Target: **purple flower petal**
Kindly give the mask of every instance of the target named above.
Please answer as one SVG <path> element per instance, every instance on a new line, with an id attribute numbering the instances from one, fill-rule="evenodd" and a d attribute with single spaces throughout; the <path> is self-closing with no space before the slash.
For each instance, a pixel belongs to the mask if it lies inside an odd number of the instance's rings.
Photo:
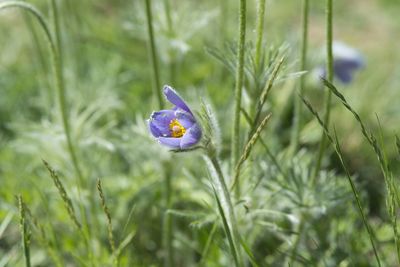
<path id="1" fill-rule="evenodd" d="M 348 71 L 341 69 L 339 69 L 335 71 L 335 75 L 341 82 L 345 84 L 349 84 L 352 80 L 353 77 L 352 76 Z"/>
<path id="2" fill-rule="evenodd" d="M 154 125 L 150 119 L 148 123 L 149 129 L 151 133 L 154 137 L 158 137 L 163 135 L 161 131 Z"/>
<path id="3" fill-rule="evenodd" d="M 192 127 L 188 129 L 181 139 L 180 146 L 181 149 L 185 149 L 190 147 L 194 145 L 200 141 L 202 133 L 200 128 L 198 124 L 196 122 Z"/>
<path id="4" fill-rule="evenodd" d="M 165 122 L 169 123 L 169 122 L 175 118 L 175 111 L 173 110 L 161 110 L 159 111 L 153 112 L 150 119 L 152 120 L 156 120 L 160 122 L 160 123 Z"/>
<path id="5" fill-rule="evenodd" d="M 159 143 L 169 147 L 172 148 L 176 149 L 180 149 L 181 145 L 180 147 L 181 140 L 183 137 L 182 138 L 164 137 L 159 137 L 158 139 Z"/>
<path id="6" fill-rule="evenodd" d="M 350 83 L 353 79 L 353 73 L 364 66 L 364 62 L 361 60 L 351 59 L 334 59 L 333 67 L 334 75 L 335 77 L 343 83 L 346 84 Z M 326 78 L 326 68 L 319 68 L 317 71 L 319 77 Z"/>
<path id="7" fill-rule="evenodd" d="M 170 130 L 169 126 L 171 121 L 176 118 L 175 117 L 175 112 L 171 110 L 162 110 L 157 112 L 153 112 L 150 118 L 149 123 L 149 127 L 151 132 L 155 137 L 164 136 L 170 136 Z"/>
<path id="8" fill-rule="evenodd" d="M 352 81 L 353 77 L 353 72 L 359 68 L 361 67 L 360 63 L 352 60 L 335 60 L 334 63 L 334 71 L 335 75 L 341 82 L 345 83 L 349 83 Z"/>
<path id="9" fill-rule="evenodd" d="M 359 51 L 354 48 L 351 47 L 342 42 L 338 41 L 334 41 L 333 44 L 332 49 L 334 60 L 341 60 L 349 62 L 352 64 L 356 64 L 356 67 L 359 68 L 363 66 L 364 64 L 364 59 L 362 55 Z"/>
<path id="10" fill-rule="evenodd" d="M 179 110 L 175 111 L 175 116 L 176 118 L 179 122 L 185 129 L 189 129 L 196 121 L 192 114 L 190 114 L 185 111 L 178 109 Z"/>
<path id="11" fill-rule="evenodd" d="M 192 114 L 191 110 L 189 108 L 183 100 L 176 92 L 175 90 L 170 87 L 171 86 L 166 85 L 163 89 L 164 94 L 169 102 L 170 102 L 175 105 L 179 108 L 183 110 L 188 112 L 188 113 Z"/>
<path id="12" fill-rule="evenodd" d="M 335 41 L 333 44 L 332 50 L 334 59 L 333 67 L 334 69 L 334 74 L 337 79 L 346 84 L 350 83 L 353 80 L 353 72 L 363 67 L 365 64 L 363 56 L 355 49 L 341 42 Z"/>
<path id="13" fill-rule="evenodd" d="M 354 59 L 335 59 L 334 62 L 334 67 L 345 68 L 352 71 L 352 70 L 356 70 L 362 68 L 364 63 L 361 61 Z"/>
<path id="14" fill-rule="evenodd" d="M 193 114 L 181 97 L 169 86 L 164 86 L 164 93 L 166 97 L 171 103 L 176 105 L 169 110 L 162 110 L 157 112 L 153 112 L 148 122 L 149 129 L 152 135 L 156 137 L 159 143 L 173 149 L 186 149 L 194 145 L 200 141 L 202 133 L 200 127 L 197 123 Z"/>

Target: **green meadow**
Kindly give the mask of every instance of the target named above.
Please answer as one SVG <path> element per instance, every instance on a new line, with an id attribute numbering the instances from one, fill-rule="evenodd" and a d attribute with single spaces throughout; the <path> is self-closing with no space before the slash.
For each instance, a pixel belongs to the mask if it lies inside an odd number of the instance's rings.
<path id="1" fill-rule="evenodd" d="M 186 267 L 329 266 L 400 266 L 400 238 L 398 220 L 400 209 L 400 0 L 285 0 L 202 0 L 84 0 L 0 0 L 0 267 L 39 266 L 73 267 L 142 266 Z"/>

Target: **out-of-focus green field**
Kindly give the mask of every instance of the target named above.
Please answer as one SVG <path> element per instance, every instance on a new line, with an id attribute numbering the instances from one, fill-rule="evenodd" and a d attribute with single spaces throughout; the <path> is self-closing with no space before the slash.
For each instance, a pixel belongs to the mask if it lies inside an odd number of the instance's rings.
<path id="1" fill-rule="evenodd" d="M 168 212 L 172 219 L 173 266 L 232 266 L 228 246 L 208 177 L 209 173 L 199 151 L 175 154 L 160 146 L 149 134 L 146 121 L 153 110 L 158 109 L 152 89 L 154 84 L 150 59 L 144 0 L 125 1 L 121 0 L 57 0 L 61 33 L 61 55 L 66 88 L 68 117 L 84 179 L 82 188 L 78 187 L 77 177 L 67 147 L 52 73 L 51 56 L 41 28 L 32 16 L 18 9 L 0 10 L 0 266 L 24 266 L 18 210 L 16 196 L 20 194 L 33 216 L 26 217 L 31 232 L 30 251 L 32 266 L 112 266 L 113 260 L 108 241 L 107 222 L 96 187 L 97 179 L 101 179 L 107 204 L 112 220 L 114 239 L 119 250 L 119 266 L 166 266 L 165 231 L 163 220 Z M 239 228 L 259 266 L 287 266 L 296 239 L 299 219 L 307 221 L 305 234 L 300 239 L 293 266 L 376 266 L 371 246 L 340 163 L 331 147 L 327 150 L 319 185 L 313 190 L 304 185 L 316 156 L 321 129 L 315 119 L 303 107 L 305 118 L 301 133 L 301 150 L 289 160 L 286 149 L 290 138 L 293 94 L 299 81 L 298 76 L 278 82 L 272 90 L 267 109 L 272 112 L 271 122 L 261 136 L 288 171 L 299 177 L 297 182 L 280 182 L 261 145 L 257 144 L 244 172 L 247 190 L 235 201 Z M 194 110 L 200 110 L 201 99 L 208 101 L 214 108 L 221 130 L 222 144 L 221 159 L 224 171 L 228 172 L 231 128 L 233 119 L 234 75 L 208 52 L 217 50 L 229 59 L 228 48 L 237 43 L 238 1 L 152 0 L 154 31 L 162 85 L 167 84 L 177 89 Z M 334 39 L 344 42 L 360 51 L 366 63 L 349 85 L 334 83 L 371 130 L 379 135 L 379 122 L 387 156 L 398 186 L 399 156 L 394 137 L 400 133 L 400 0 L 348 0 L 334 2 Z M 363 137 L 356 120 L 334 97 L 331 122 L 336 129 L 347 164 L 359 191 L 384 266 L 397 266 L 396 249 L 386 205 L 386 188 L 376 155 Z M 267 51 L 283 46 L 287 47 L 284 74 L 299 72 L 301 25 L 301 1 L 267 0 L 263 48 Z M 312 70 L 324 64 L 325 26 L 325 0 L 310 0 L 309 44 L 305 94 L 318 111 L 323 111 L 323 88 L 312 76 Z M 81 233 L 71 220 L 58 191 L 42 159 L 56 170 L 72 202 L 79 221 L 88 228 Z M 247 0 L 247 37 L 249 51 L 255 41 L 257 0 Z M 172 180 L 171 211 L 166 210 L 164 181 L 168 175 Z M 31 0 L 51 23 L 50 1 Z M 262 219 L 250 214 L 252 210 L 269 210 L 271 214 Z M 164 3 L 169 1 L 172 23 L 169 28 Z M 242 107 L 249 108 L 249 97 L 244 93 Z M 241 128 L 246 129 L 247 123 L 242 119 Z M 262 189 L 254 189 L 261 179 Z M 297 189 L 287 193 L 285 187 Z"/>

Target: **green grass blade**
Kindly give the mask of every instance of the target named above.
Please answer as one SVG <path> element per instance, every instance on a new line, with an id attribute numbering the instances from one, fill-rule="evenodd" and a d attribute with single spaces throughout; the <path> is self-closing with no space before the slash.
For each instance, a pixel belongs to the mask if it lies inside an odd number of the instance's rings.
<path id="1" fill-rule="evenodd" d="M 279 173 L 285 177 L 287 177 L 287 175 L 284 171 L 281 165 L 279 164 L 277 159 L 270 150 L 269 148 L 261 136 L 259 136 L 259 140 L 265 151 L 270 159 L 277 169 Z M 245 119 L 249 126 L 253 125 L 249 114 L 243 109 L 241 109 L 241 111 Z"/>
<path id="2" fill-rule="evenodd" d="M 45 160 L 42 161 L 49 172 L 52 179 L 59 193 L 69 216 L 71 220 L 77 228 L 78 230 L 82 230 L 82 226 L 77 218 L 73 205 L 73 204 L 64 186 L 60 180 L 57 174 Z"/>
<path id="3" fill-rule="evenodd" d="M 264 105 L 272 88 L 281 68 L 285 60 L 285 56 L 283 56 L 275 65 L 274 70 L 273 68 L 272 74 L 261 93 L 259 101 L 256 108 L 256 112 L 255 116 L 253 120 L 251 134 L 256 128 L 256 126 L 261 115 L 261 112 Z"/>
<path id="4" fill-rule="evenodd" d="M 247 0 L 239 0 L 239 20 L 238 39 L 236 69 L 235 80 L 234 103 L 234 109 L 232 129 L 231 136 L 231 166 L 233 172 L 236 165 L 238 160 L 240 147 L 240 113 L 242 98 L 242 92 L 244 81 L 245 41 L 246 37 L 246 4 Z"/>
<path id="5" fill-rule="evenodd" d="M 326 2 L 326 64 L 326 74 L 328 82 L 333 82 L 334 73 L 333 64 L 334 64 L 333 59 L 333 0 L 325 0 Z M 311 179 L 313 185 L 320 171 L 322 161 L 326 147 L 326 141 L 327 137 L 323 131 L 319 147 L 317 159 L 315 167 Z M 332 92 L 328 91 L 326 94 L 325 107 L 324 120 L 324 124 L 329 128 L 330 122 L 331 102 Z"/>
<path id="6" fill-rule="evenodd" d="M 114 260 L 113 262 L 115 266 L 118 266 L 118 259 L 115 255 L 115 250 L 116 252 L 115 245 L 115 239 L 114 241 L 112 222 L 111 215 L 109 211 L 103 191 L 102 184 L 100 179 L 98 179 L 97 182 L 97 188 L 101 202 L 101 204 L 102 208 L 107 220 L 108 237 L 111 250 Z"/>
<path id="7" fill-rule="evenodd" d="M 17 196 L 20 219 L 19 224 L 20 222 L 20 228 L 22 239 L 22 245 L 25 261 L 25 265 L 26 267 L 30 267 L 31 265 L 30 252 L 30 237 L 31 235 L 27 225 L 26 219 L 26 215 L 23 200 L 21 195 Z"/>
<path id="8" fill-rule="evenodd" d="M 211 245 L 215 235 L 216 231 L 218 227 L 218 224 L 216 220 L 213 225 L 209 235 L 208 236 L 206 243 L 203 250 L 201 254 L 201 260 L 199 264 L 201 266 L 206 266 L 205 263 L 205 262 L 210 251 Z"/>
<path id="9" fill-rule="evenodd" d="M 13 216 L 12 212 L 10 210 L 10 213 L 9 211 L 3 220 L 0 225 L 0 240 L 1 238 L 8 226 L 12 220 Z"/>
<path id="10" fill-rule="evenodd" d="M 43 15 L 36 7 L 32 5 L 22 1 L 5 1 L 0 3 L 0 10 L 10 8 L 19 8 L 28 12 L 34 16 L 37 20 L 44 32 L 49 45 L 49 49 L 51 54 L 51 61 L 52 65 L 55 84 L 55 88 L 57 89 L 58 97 L 58 102 L 60 110 L 62 122 L 67 141 L 68 150 L 79 182 L 78 186 L 78 190 L 79 194 L 84 181 L 81 170 L 79 166 L 77 155 L 75 150 L 75 146 L 72 140 L 71 135 L 70 126 L 67 113 L 67 108 L 64 78 L 62 70 L 60 54 L 59 53 L 59 49 L 57 41 L 54 41 L 48 24 Z"/>
<path id="11" fill-rule="evenodd" d="M 219 198 L 216 191 L 214 187 L 213 188 L 213 192 L 217 203 L 219 214 L 220 214 L 223 225 L 224 230 L 226 234 L 231 252 L 232 256 L 234 260 L 235 264 L 236 267 L 240 267 L 237 253 L 237 249 L 234 242 L 232 233 L 227 220 L 223 209 Z"/>
<path id="12" fill-rule="evenodd" d="M 51 226 L 45 228 L 38 220 L 33 214 L 31 210 L 29 208 L 25 203 L 22 203 L 26 214 L 27 214 L 30 221 L 33 229 L 36 228 L 36 229 L 38 233 L 36 236 L 44 247 L 45 247 L 48 253 L 54 262 L 55 266 L 60 267 L 66 266 L 61 257 L 62 252 L 60 248 L 55 245 L 55 241 L 54 238 L 53 239 L 49 238 L 48 233 L 53 234 L 53 237 L 54 237 L 54 233 L 51 232 L 54 231 Z"/>
<path id="13" fill-rule="evenodd" d="M 256 29 L 257 33 L 256 34 L 257 38 L 256 39 L 255 58 L 255 65 L 258 70 L 260 67 L 261 51 L 262 51 L 261 47 L 263 38 L 264 26 L 265 4 L 266 0 L 260 0 L 258 1 L 257 12 L 257 24 Z"/>
<path id="14" fill-rule="evenodd" d="M 240 239 L 240 242 L 244 250 L 248 256 L 249 259 L 253 267 L 258 267 L 260 266 L 257 262 L 252 252 L 251 251 L 251 250 L 248 245 L 247 245 L 243 239 Z"/>
<path id="15" fill-rule="evenodd" d="M 136 234 L 136 229 L 132 231 L 122 240 L 122 241 L 117 249 L 115 255 L 118 260 L 123 251 L 132 241 Z"/>
<path id="16" fill-rule="evenodd" d="M 366 139 L 374 151 L 378 159 L 381 169 L 386 185 L 387 189 L 389 190 L 393 189 L 395 193 L 394 194 L 396 197 L 397 206 L 400 206 L 400 197 L 398 193 L 397 187 L 391 185 L 391 178 L 392 174 L 389 168 L 389 164 L 388 164 L 383 146 L 382 137 L 380 144 L 376 137 L 369 131 L 367 129 L 361 118 L 357 112 L 351 107 L 343 95 L 337 90 L 335 86 L 328 81 L 322 78 L 325 86 L 329 88 L 334 95 L 339 99 L 346 109 L 352 113 L 356 120 L 359 124 L 363 135 Z"/>
<path id="17" fill-rule="evenodd" d="M 299 96 L 302 98 L 303 102 L 312 114 L 317 120 L 321 127 L 322 127 L 325 134 L 333 146 L 342 166 L 352 190 L 355 199 L 357 204 L 358 209 L 362 218 L 363 224 L 366 229 L 369 236 L 370 240 L 378 266 L 381 266 L 380 260 L 378 254 L 375 243 L 374 238 L 373 232 L 367 220 L 364 212 L 362 203 L 357 189 L 352 179 L 349 171 L 345 163 L 343 155 L 337 138 L 336 131 L 333 138 L 331 134 L 328 129 L 326 124 L 322 120 L 317 112 L 313 108 L 311 104 L 302 96 Z"/>
<path id="18" fill-rule="evenodd" d="M 155 40 L 154 36 L 153 23 L 152 21 L 153 19 L 152 7 L 151 0 L 145 0 L 146 12 L 147 29 L 149 38 L 150 53 L 150 57 L 153 71 L 154 87 L 153 92 L 157 99 L 159 108 L 162 109 L 164 105 L 163 100 L 161 93 L 161 86 L 159 69 L 158 64 L 157 52 Z"/>
<path id="19" fill-rule="evenodd" d="M 300 71 L 306 71 L 307 59 L 308 37 L 309 6 L 309 0 L 303 0 L 302 11 L 302 41 L 301 45 L 300 66 Z M 302 124 L 302 116 L 303 118 L 302 111 L 303 113 L 301 99 L 297 97 L 294 97 L 294 108 L 293 125 L 291 143 L 292 148 L 295 153 L 298 148 L 300 140 L 300 132 Z M 300 76 L 299 91 L 302 95 L 304 90 L 305 84 L 305 75 Z"/>
<path id="20" fill-rule="evenodd" d="M 252 149 L 259 138 L 261 133 L 267 124 L 272 114 L 268 114 L 262 121 L 253 135 L 249 140 L 246 145 L 242 154 L 235 168 L 234 177 L 233 182 L 230 189 L 233 190 L 238 182 L 239 177 L 240 175 L 240 171 L 242 164 L 246 161 L 250 154 L 252 150 Z"/>

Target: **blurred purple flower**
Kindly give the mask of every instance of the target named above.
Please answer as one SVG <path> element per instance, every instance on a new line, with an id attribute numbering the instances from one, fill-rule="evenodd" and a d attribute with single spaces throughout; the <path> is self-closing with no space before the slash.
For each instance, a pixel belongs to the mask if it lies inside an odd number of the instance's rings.
<path id="1" fill-rule="evenodd" d="M 153 112 L 148 122 L 151 134 L 157 139 L 159 143 L 168 147 L 175 149 L 185 150 L 195 145 L 200 141 L 202 134 L 201 129 L 189 107 L 187 105 L 174 89 L 166 85 L 162 90 L 168 101 L 175 105 L 172 109 Z"/>
<path id="2" fill-rule="evenodd" d="M 362 68 L 365 64 L 363 56 L 355 49 L 341 42 L 335 41 L 332 48 L 333 56 L 333 65 L 334 77 L 340 81 L 345 84 L 349 84 L 353 79 L 354 70 L 355 71 Z M 320 76 L 326 78 L 326 68 L 320 69 Z"/>

